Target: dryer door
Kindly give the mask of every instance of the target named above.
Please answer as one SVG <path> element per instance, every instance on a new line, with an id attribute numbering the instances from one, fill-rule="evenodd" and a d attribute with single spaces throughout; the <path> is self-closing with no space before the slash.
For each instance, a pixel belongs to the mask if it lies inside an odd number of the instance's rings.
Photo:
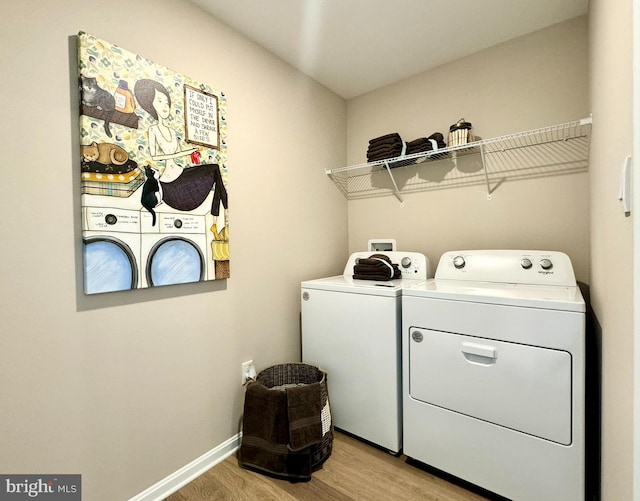
<path id="1" fill-rule="evenodd" d="M 409 391 L 412 398 L 491 423 L 566 445 L 571 444 L 571 379 L 572 361 L 570 352 L 457 334 L 412 327 L 409 331 Z"/>
<path id="2" fill-rule="evenodd" d="M 149 254 L 146 273 L 148 283 L 152 286 L 157 286 L 202 281 L 204 277 L 204 258 L 198 246 L 193 242 L 180 236 L 169 236 L 156 243 Z"/>

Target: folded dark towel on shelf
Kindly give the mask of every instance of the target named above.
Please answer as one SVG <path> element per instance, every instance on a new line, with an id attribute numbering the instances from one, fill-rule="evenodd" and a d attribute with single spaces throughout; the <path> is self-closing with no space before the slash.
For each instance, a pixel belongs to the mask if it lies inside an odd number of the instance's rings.
<path id="1" fill-rule="evenodd" d="M 406 155 L 410 155 L 433 151 L 435 151 L 446 148 L 446 143 L 444 142 L 444 138 L 442 134 L 437 132 L 426 138 L 419 138 L 407 143 Z M 448 154 L 445 153 L 441 154 L 435 154 L 428 157 L 435 160 L 445 157 Z M 427 160 L 427 157 L 416 158 L 414 163 L 419 163 Z"/>
<path id="2" fill-rule="evenodd" d="M 391 135 L 381 138 L 376 138 L 372 140 L 369 141 L 369 146 L 372 146 L 386 144 L 392 144 L 397 143 L 402 141 L 402 139 L 400 135 Z"/>
<path id="3" fill-rule="evenodd" d="M 367 152 L 367 161 L 370 162 L 378 161 L 396 157 L 403 155 L 405 150 L 405 144 L 398 136 L 383 142 L 370 142 Z"/>
<path id="4" fill-rule="evenodd" d="M 373 154 L 366 154 L 369 161 L 381 160 L 401 156 L 402 154 L 402 149 L 398 148 L 400 149 L 383 152 Z"/>
<path id="5" fill-rule="evenodd" d="M 376 162 L 389 159 L 394 158 L 401 156 L 401 152 L 392 152 L 394 153 L 383 154 L 372 156 L 368 156 L 367 159 L 368 162 Z"/>
<path id="6" fill-rule="evenodd" d="M 429 151 L 438 150 L 446 148 L 446 144 L 443 142 L 439 142 L 434 145 L 430 143 L 431 144 L 422 144 L 417 146 L 407 147 L 406 155 L 425 152 Z"/>
<path id="7" fill-rule="evenodd" d="M 401 136 L 397 133 L 391 133 L 369 140 L 369 144 L 378 144 L 396 141 L 402 141 Z"/>
<path id="8" fill-rule="evenodd" d="M 444 141 L 444 136 L 440 133 L 436 132 L 427 138 L 419 138 L 412 141 L 407 142 L 407 149 L 406 153 L 409 154 L 419 153 L 429 151 L 446 148 L 446 144 Z"/>
<path id="9" fill-rule="evenodd" d="M 401 140 L 401 142 L 394 144 L 388 144 L 382 145 L 370 146 L 367 150 L 368 153 L 374 153 L 387 150 L 402 148 L 404 144 Z"/>
<path id="10" fill-rule="evenodd" d="M 407 142 L 407 148 L 414 148 L 419 147 L 425 145 L 430 145 L 432 144 L 430 140 L 425 137 L 421 138 L 420 138 L 410 141 Z"/>
<path id="11" fill-rule="evenodd" d="M 388 148 L 383 150 L 369 151 L 367 153 L 367 158 L 382 157 L 389 158 L 388 155 L 402 155 L 402 147 L 398 146 L 397 148 Z"/>
<path id="12" fill-rule="evenodd" d="M 378 144 L 370 145 L 367 149 L 368 152 L 375 152 L 379 150 L 389 149 L 396 148 L 402 148 L 404 145 L 403 141 L 399 141 L 394 143 L 390 143 Z"/>
<path id="13" fill-rule="evenodd" d="M 390 133 L 370 140 L 366 155 L 368 162 L 379 162 L 384 160 L 393 159 L 407 155 L 413 155 L 442 149 L 446 148 L 443 134 L 439 132 L 435 132 L 428 137 L 421 137 L 405 143 L 398 133 Z M 388 165 L 391 168 L 395 168 L 421 162 L 428 158 L 437 159 L 444 157 L 447 154 L 436 154 L 416 159 L 404 160 L 396 160 Z"/>
<path id="14" fill-rule="evenodd" d="M 402 139 L 398 133 L 391 133 L 369 140 L 367 152 L 367 161 L 372 162 L 395 157 L 402 155 L 405 147 Z"/>
<path id="15" fill-rule="evenodd" d="M 397 141 L 399 142 L 380 144 L 369 145 L 369 146 L 366 151 L 373 152 L 379 150 L 401 147 L 404 145 L 403 141 Z"/>

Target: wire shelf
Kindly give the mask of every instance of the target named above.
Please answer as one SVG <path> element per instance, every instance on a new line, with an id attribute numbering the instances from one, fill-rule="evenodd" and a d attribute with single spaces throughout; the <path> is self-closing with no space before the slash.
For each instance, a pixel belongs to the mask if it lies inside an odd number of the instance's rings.
<path id="1" fill-rule="evenodd" d="M 348 200 L 394 195 L 402 202 L 402 194 L 481 184 L 486 184 L 488 199 L 500 184 L 507 180 L 522 179 L 586 172 L 588 168 L 590 134 L 592 121 L 590 117 L 581 120 L 473 142 L 464 145 L 356 165 L 324 170 Z"/>

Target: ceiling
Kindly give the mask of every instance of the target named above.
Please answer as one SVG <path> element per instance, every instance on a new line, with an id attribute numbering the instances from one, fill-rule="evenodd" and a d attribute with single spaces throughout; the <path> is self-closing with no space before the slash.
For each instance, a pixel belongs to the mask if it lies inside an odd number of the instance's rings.
<path id="1" fill-rule="evenodd" d="M 508 40 L 587 13 L 589 0 L 232 0 L 190 0 L 212 15 L 346 99 L 371 91 Z"/>

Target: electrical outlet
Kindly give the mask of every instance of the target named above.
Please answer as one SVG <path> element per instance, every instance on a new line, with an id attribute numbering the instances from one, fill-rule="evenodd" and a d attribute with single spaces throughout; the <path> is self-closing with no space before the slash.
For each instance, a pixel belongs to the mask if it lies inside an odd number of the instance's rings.
<path id="1" fill-rule="evenodd" d="M 254 363 L 253 365 L 253 360 L 248 361 L 244 362 L 243 361 L 241 369 L 242 370 L 241 385 L 245 385 L 248 379 L 254 379 L 256 375 Z"/>

